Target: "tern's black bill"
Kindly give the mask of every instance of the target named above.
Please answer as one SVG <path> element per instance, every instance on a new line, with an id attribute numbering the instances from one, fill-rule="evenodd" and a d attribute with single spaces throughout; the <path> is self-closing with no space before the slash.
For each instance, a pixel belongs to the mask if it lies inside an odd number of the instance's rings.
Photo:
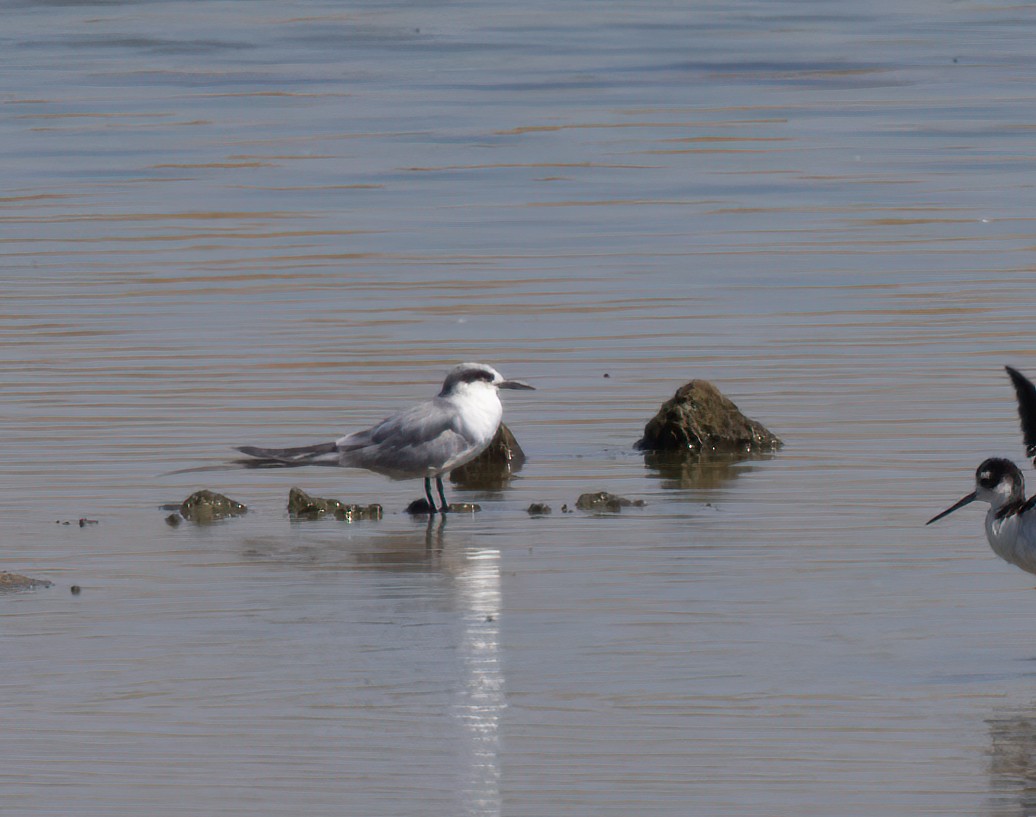
<path id="1" fill-rule="evenodd" d="M 926 523 L 926 525 L 934 522 L 967 505 L 976 500 L 977 497 L 975 492 L 972 492 L 964 497 L 952 506 L 935 516 Z"/>
<path id="2" fill-rule="evenodd" d="M 535 390 L 534 387 L 524 382 L 516 380 L 505 380 L 497 384 L 498 388 L 503 389 L 528 390 Z"/>

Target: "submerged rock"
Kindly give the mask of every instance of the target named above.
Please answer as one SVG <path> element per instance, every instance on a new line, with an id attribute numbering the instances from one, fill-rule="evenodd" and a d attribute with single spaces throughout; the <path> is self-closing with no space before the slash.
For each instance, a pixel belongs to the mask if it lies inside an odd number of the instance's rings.
<path id="1" fill-rule="evenodd" d="M 53 583 L 49 581 L 36 579 L 17 574 L 4 571 L 0 571 L 0 593 L 7 592 L 13 592 L 38 589 L 52 587 Z"/>
<path id="2" fill-rule="evenodd" d="M 708 381 L 693 380 L 678 389 L 673 398 L 663 403 L 657 414 L 645 426 L 644 435 L 634 446 L 641 450 L 674 450 L 705 452 L 719 451 L 744 452 L 773 451 L 782 445 L 781 440 L 761 424 L 744 416 L 735 404 Z"/>
<path id="3" fill-rule="evenodd" d="M 587 493 L 580 495 L 575 504 L 577 508 L 582 510 L 599 511 L 620 512 L 623 507 L 642 507 L 647 504 L 642 500 L 632 500 L 602 491 L 601 492 Z"/>
<path id="4" fill-rule="evenodd" d="M 502 488 L 514 473 L 518 471 L 526 460 L 526 456 L 511 431 L 505 424 L 501 423 L 492 442 L 480 455 L 470 462 L 452 471 L 450 475 L 451 482 L 461 487 L 471 489 L 492 490 Z"/>
<path id="5" fill-rule="evenodd" d="M 290 515 L 300 518 L 317 519 L 331 514 L 341 521 L 353 521 L 370 519 L 377 520 L 382 518 L 383 510 L 381 505 L 375 504 L 364 506 L 354 504 L 348 505 L 336 499 L 328 499 L 311 496 L 296 486 L 290 489 L 287 507 Z"/>
<path id="6" fill-rule="evenodd" d="M 434 513 L 438 513 L 429 504 L 426 498 L 420 498 L 410 503 L 406 509 L 406 513 L 413 515 L 428 515 Z M 476 513 L 482 511 L 481 506 L 475 503 L 465 503 L 449 503 L 447 507 L 447 513 Z"/>
<path id="7" fill-rule="evenodd" d="M 183 518 L 198 524 L 204 524 L 226 518 L 239 516 L 247 513 L 247 507 L 243 504 L 235 501 L 221 494 L 207 490 L 200 490 L 189 496 L 179 507 L 179 513 Z"/>

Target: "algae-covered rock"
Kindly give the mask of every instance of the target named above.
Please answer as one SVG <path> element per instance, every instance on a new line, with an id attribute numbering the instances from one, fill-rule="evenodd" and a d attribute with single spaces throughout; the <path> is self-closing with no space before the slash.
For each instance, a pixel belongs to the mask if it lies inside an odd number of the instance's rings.
<path id="1" fill-rule="evenodd" d="M 333 513 L 344 508 L 344 504 L 340 500 L 314 497 L 297 487 L 292 487 L 289 492 L 287 508 L 290 515 L 297 516 L 315 518 Z"/>
<path id="2" fill-rule="evenodd" d="M 191 495 L 180 504 L 179 511 L 182 517 L 197 524 L 204 524 L 221 519 L 243 515 L 247 512 L 247 507 L 243 504 L 235 501 L 221 494 L 207 490 L 200 490 Z"/>
<path id="3" fill-rule="evenodd" d="M 623 507 L 642 507 L 647 504 L 642 500 L 632 500 L 606 492 L 585 493 L 580 495 L 575 504 L 578 509 L 592 511 L 620 512 Z"/>
<path id="4" fill-rule="evenodd" d="M 451 482 L 465 488 L 487 490 L 493 490 L 503 487 L 514 473 L 518 471 L 526 460 L 526 456 L 511 431 L 505 424 L 501 423 L 490 445 L 480 455 L 470 462 L 452 471 L 450 475 Z"/>
<path id="5" fill-rule="evenodd" d="M 337 519 L 341 521 L 380 520 L 383 516 L 383 507 L 379 504 L 374 503 L 364 506 L 355 504 L 347 505 L 340 509 L 335 510 L 334 514 Z"/>
<path id="6" fill-rule="evenodd" d="M 635 444 L 639 450 L 728 451 L 754 452 L 779 448 L 782 444 L 781 440 L 761 424 L 744 416 L 735 404 L 708 381 L 694 380 L 681 387 L 672 398 L 663 404 L 654 418 L 647 423 L 643 437 Z"/>
<path id="7" fill-rule="evenodd" d="M 342 521 L 354 521 L 366 519 L 381 519 L 383 514 L 382 505 L 374 504 L 363 506 L 354 504 L 348 505 L 336 499 L 328 499 L 311 496 L 298 487 L 292 487 L 289 492 L 288 507 L 289 514 L 298 518 L 315 519 L 330 515 Z"/>
<path id="8" fill-rule="evenodd" d="M 457 514 L 472 514 L 480 512 L 482 509 L 480 505 L 476 503 L 464 502 L 454 502 L 448 504 L 448 513 Z"/>
<path id="9" fill-rule="evenodd" d="M 0 593 L 7 592 L 14 592 L 39 589 L 54 586 L 51 581 L 35 579 L 21 575 L 5 571 L 0 571 Z"/>

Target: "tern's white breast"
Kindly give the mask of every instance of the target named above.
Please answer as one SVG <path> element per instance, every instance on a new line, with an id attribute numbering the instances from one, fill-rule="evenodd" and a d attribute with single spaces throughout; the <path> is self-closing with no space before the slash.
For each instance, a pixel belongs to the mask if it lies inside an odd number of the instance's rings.
<path id="1" fill-rule="evenodd" d="M 499 427 L 502 417 L 502 406 L 496 389 L 485 384 L 479 383 L 446 398 L 453 404 L 457 412 L 458 431 L 474 446 L 483 448 L 489 444 Z"/>

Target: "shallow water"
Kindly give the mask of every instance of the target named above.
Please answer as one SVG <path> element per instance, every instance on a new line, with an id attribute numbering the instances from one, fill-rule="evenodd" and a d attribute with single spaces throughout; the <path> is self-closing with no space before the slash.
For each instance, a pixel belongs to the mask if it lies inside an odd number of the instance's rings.
<path id="1" fill-rule="evenodd" d="M 974 466 L 986 455 L 1023 456 L 1005 362 L 1034 374 L 1034 11 L 996 3 L 564 3 L 194 3 L 10 3 L 1 37 L 8 81 L 0 97 L 0 251 L 2 568 L 54 581 L 54 589 L 0 597 L 4 646 L 0 791 L 16 814 L 684 815 L 689 814 L 1027 814 L 1033 807 L 1036 698 L 1033 579 L 994 558 L 974 508 L 927 529 L 922 523 L 970 489 Z M 357 472 L 167 472 L 224 461 L 233 444 L 305 444 L 345 433 L 435 392 L 447 367 L 482 359 L 539 390 L 505 395 L 505 417 L 530 459 L 504 492 L 451 492 L 484 510 L 430 523 L 402 514 L 421 486 Z M 658 404 L 694 377 L 708 379 L 787 442 L 777 457 L 682 473 L 652 469 L 630 448 Z M 291 484 L 320 495 L 385 505 L 380 523 L 289 522 L 284 507 Z M 166 527 L 160 506 L 206 486 L 248 503 L 247 517 L 208 527 Z M 583 491 L 605 489 L 649 503 L 612 517 L 559 512 Z M 530 502 L 552 504 L 552 516 L 529 518 Z"/>

